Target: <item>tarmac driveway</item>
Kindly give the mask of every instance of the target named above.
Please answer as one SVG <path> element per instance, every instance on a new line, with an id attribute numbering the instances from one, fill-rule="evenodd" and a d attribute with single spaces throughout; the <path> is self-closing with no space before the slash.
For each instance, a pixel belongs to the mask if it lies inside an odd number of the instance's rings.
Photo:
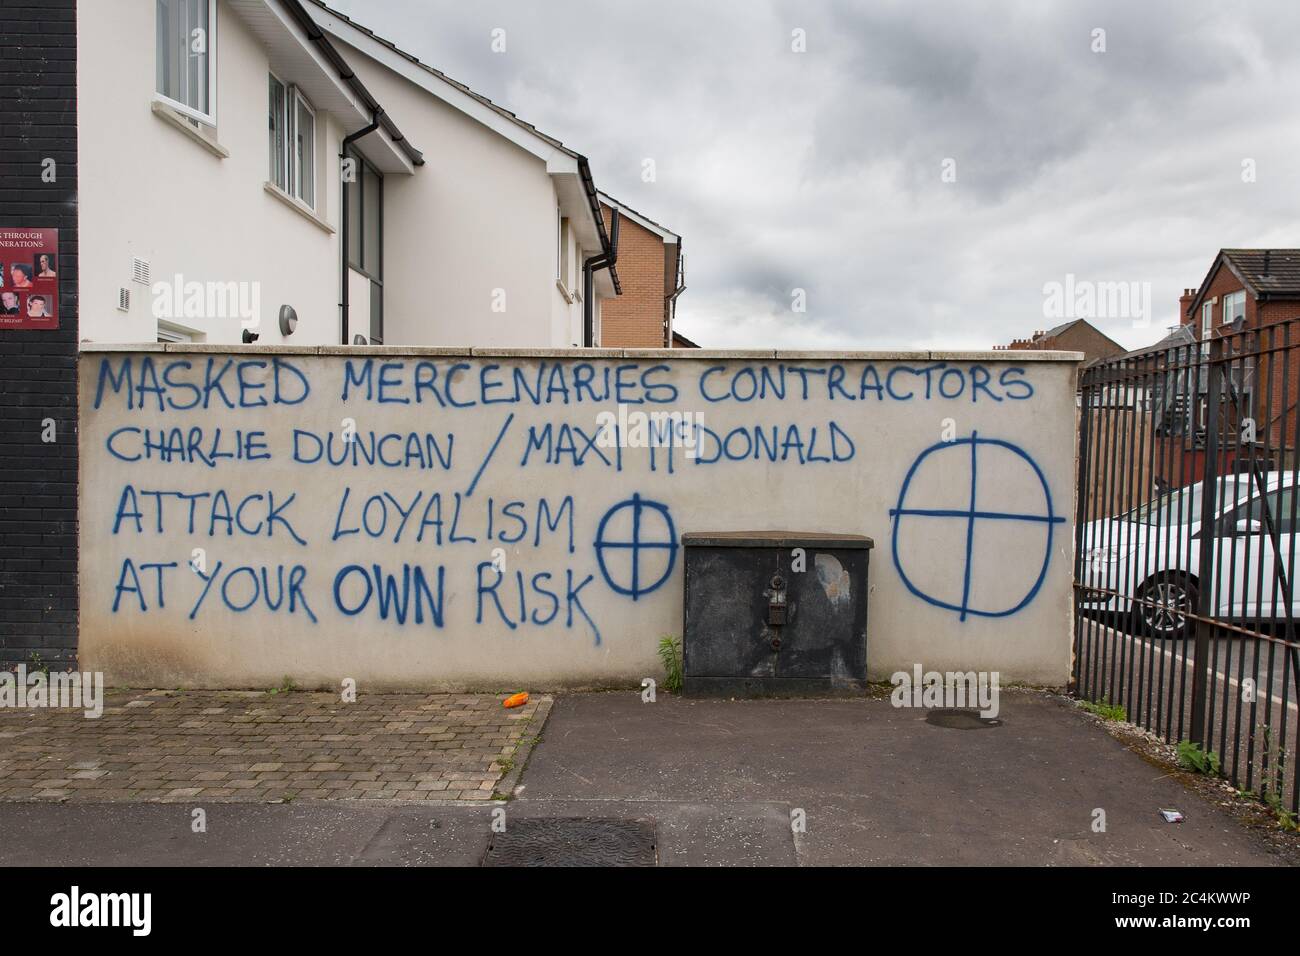
<path id="1" fill-rule="evenodd" d="M 660 837 L 663 861 L 672 862 L 678 851 L 698 862 L 760 861 L 780 856 L 779 845 L 718 850 L 709 860 L 697 841 L 710 832 L 705 817 L 721 830 L 741 830 L 783 842 L 802 864 L 1107 865 L 1230 865 L 1282 863 L 1255 834 L 1099 729 L 1064 699 L 1036 692 L 1002 691 L 1000 725 L 957 730 L 928 723 L 923 710 L 893 708 L 887 699 L 751 701 L 681 699 L 660 694 L 656 703 L 643 703 L 635 692 L 559 697 L 523 776 L 517 806 L 537 810 L 548 804 L 590 800 L 614 817 L 625 802 L 633 813 L 654 806 L 665 820 L 682 813 L 697 820 L 691 843 L 677 847 Z M 1160 808 L 1179 808 L 1187 819 L 1178 825 L 1163 822 Z M 789 814 L 803 810 L 804 831 L 794 833 Z M 1098 808 L 1105 813 L 1105 832 L 1092 832 Z M 774 812 L 784 826 L 771 826 Z"/>

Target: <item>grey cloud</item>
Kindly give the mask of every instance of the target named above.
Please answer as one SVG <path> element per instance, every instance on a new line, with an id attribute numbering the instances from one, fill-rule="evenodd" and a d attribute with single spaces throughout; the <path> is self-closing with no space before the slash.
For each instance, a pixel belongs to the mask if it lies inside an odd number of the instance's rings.
<path id="1" fill-rule="evenodd" d="M 1131 347 L 1158 339 L 1183 286 L 1197 284 L 1219 246 L 1255 244 L 1300 245 L 1300 192 L 1293 188 L 1300 138 L 1293 92 L 1300 80 L 1300 55 L 1294 52 L 1300 5 L 1284 0 L 1227 5 L 1220 0 L 963 3 L 959 2 L 781 3 L 764 0 L 606 4 L 336 0 L 343 11 L 589 156 L 599 186 L 685 235 L 690 280 L 678 312 L 681 329 L 708 345 L 989 346 L 1045 327 L 1042 286 L 1070 272 L 1083 279 L 1152 282 L 1153 324 L 1098 320 L 1105 331 Z M 940 159 L 951 156 L 958 162 L 958 182 L 940 183 Z M 1258 183 L 1242 184 L 1239 165 L 1248 156 L 1259 164 Z M 808 289 L 809 312 L 788 311 L 793 287 Z M 490 30 L 507 29 L 508 53 L 491 53 Z M 790 31 L 806 29 L 808 53 L 790 52 Z M 1106 54 L 1088 49 L 1093 27 L 1107 30 Z M 641 182 L 641 161 L 657 162 L 657 182 Z"/>

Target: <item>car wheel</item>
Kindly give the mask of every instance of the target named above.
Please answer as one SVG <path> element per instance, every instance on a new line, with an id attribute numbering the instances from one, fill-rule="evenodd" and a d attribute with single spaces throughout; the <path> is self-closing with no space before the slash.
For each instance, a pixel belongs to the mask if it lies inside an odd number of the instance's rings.
<path id="1" fill-rule="evenodd" d="M 1188 616 L 1195 613 L 1198 601 L 1196 585 L 1183 575 L 1175 573 L 1164 573 L 1151 578 L 1139 589 L 1138 596 L 1142 603 L 1135 604 L 1134 613 L 1141 630 L 1154 638 L 1177 640 L 1189 636 L 1194 628 L 1194 621 Z"/>

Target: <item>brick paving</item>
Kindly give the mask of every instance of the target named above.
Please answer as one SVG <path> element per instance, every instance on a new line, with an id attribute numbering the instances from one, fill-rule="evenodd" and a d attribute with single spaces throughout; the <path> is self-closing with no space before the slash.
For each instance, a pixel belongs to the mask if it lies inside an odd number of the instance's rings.
<path id="1" fill-rule="evenodd" d="M 359 694 L 356 703 L 343 703 L 338 694 L 309 692 L 108 691 L 102 717 L 88 720 L 78 711 L 43 709 L 0 709 L 0 800 L 74 801 L 79 802 L 212 800 L 268 803 L 301 799 L 427 801 L 432 800 L 482 801 L 491 799 L 504 776 L 501 792 L 507 794 L 550 708 L 551 698 L 535 694 L 524 707 L 505 710 L 499 697 L 487 695 Z"/>

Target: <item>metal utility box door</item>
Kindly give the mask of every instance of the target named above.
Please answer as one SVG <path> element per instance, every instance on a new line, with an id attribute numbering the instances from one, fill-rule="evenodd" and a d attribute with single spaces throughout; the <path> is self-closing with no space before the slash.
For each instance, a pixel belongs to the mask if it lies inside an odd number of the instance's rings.
<path id="1" fill-rule="evenodd" d="M 684 689 L 687 694 L 760 695 L 812 694 L 865 688 L 869 554 L 874 542 L 866 536 L 784 532 L 697 532 L 684 534 L 685 568 Z"/>

